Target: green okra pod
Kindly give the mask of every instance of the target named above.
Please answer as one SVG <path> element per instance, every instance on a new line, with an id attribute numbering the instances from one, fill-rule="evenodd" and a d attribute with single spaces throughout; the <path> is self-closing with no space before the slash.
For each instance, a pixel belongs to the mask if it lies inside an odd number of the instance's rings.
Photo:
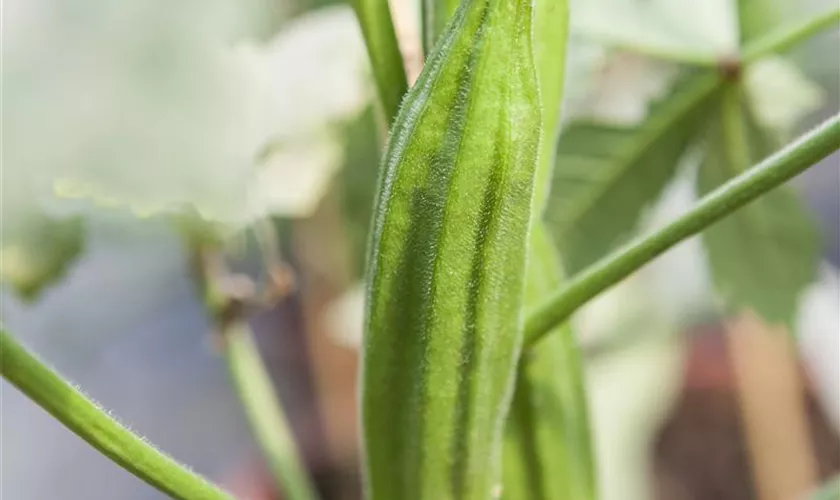
<path id="1" fill-rule="evenodd" d="M 442 34 L 415 86 L 407 95 L 391 131 L 378 190 L 368 261 L 366 323 L 361 377 L 363 437 L 367 494 L 371 500 L 454 499 L 488 500 L 498 489 L 502 430 L 510 402 L 521 343 L 523 287 L 527 245 L 540 134 L 540 107 L 532 50 L 532 0 L 464 0 Z"/>

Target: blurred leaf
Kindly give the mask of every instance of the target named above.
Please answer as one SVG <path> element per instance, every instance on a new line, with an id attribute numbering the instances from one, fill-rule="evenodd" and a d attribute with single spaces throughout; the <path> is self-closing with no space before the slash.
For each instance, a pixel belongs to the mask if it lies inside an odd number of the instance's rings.
<path id="1" fill-rule="evenodd" d="M 579 119 L 629 127 L 638 125 L 646 118 L 652 103 L 668 95 L 675 83 L 676 69 L 673 65 L 631 53 L 606 50 L 600 53 L 575 51 L 575 46 L 570 59 L 570 80 L 565 89 L 572 95 L 567 96 L 564 106 L 565 112 Z M 578 52 L 576 58 L 573 53 Z"/>
<path id="2" fill-rule="evenodd" d="M 697 39 L 702 41 L 716 56 L 736 51 L 738 47 L 738 18 L 731 0 L 706 0 L 699 2 L 692 0 L 649 0 L 645 1 L 629 0 L 638 5 L 651 4 L 650 16 L 669 28 L 671 33 L 677 38 L 690 34 Z"/>
<path id="3" fill-rule="evenodd" d="M 101 5 L 90 0 L 40 0 L 30 3 L 17 1 L 8 24 L 18 27 L 4 42 L 4 92 L 9 126 L 5 130 L 4 168 L 38 179 L 38 185 L 49 185 L 59 197 L 93 200 L 99 205 L 128 207 L 140 216 L 196 210 L 202 218 L 240 227 L 273 211 L 293 216 L 305 214 L 340 160 L 334 154 L 337 144 L 329 128 L 363 110 L 370 98 L 364 45 L 352 11 L 345 5 L 323 9 L 298 17 L 267 43 L 242 37 L 249 7 L 230 0 L 192 1 L 174 6 L 159 1 Z M 306 175 L 307 185 L 288 182 L 290 168 Z M 262 156 L 268 144 L 284 144 L 271 159 Z"/>
<path id="4" fill-rule="evenodd" d="M 751 64 L 745 69 L 743 78 L 747 91 L 747 96 L 758 121 L 764 126 L 786 138 L 800 124 L 803 118 L 819 109 L 826 97 L 823 89 L 803 75 L 799 69 L 785 57 L 768 57 Z"/>
<path id="5" fill-rule="evenodd" d="M 342 162 L 342 149 L 339 140 L 331 135 L 333 134 L 301 139 L 277 145 L 269 151 L 258 167 L 253 184 L 248 196 L 248 202 L 253 208 L 253 214 L 256 218 L 265 213 L 272 214 L 288 218 L 309 216 L 314 212 L 328 188 L 330 181 Z"/>
<path id="6" fill-rule="evenodd" d="M 67 271 L 82 253 L 84 241 L 84 228 L 81 218 L 75 217 L 63 220 L 59 219 L 52 219 L 42 215 L 29 217 L 24 228 L 11 235 L 3 234 L 3 243 L 0 249 L 0 282 L 9 283 L 23 299 L 30 301 L 35 300 L 46 287 L 62 279 Z"/>
<path id="7" fill-rule="evenodd" d="M 818 233 L 810 217 L 794 193 L 785 186 L 767 194 L 705 231 L 703 237 L 714 284 L 727 307 L 736 310 L 751 308 L 769 323 L 792 323 L 797 307 L 799 295 L 816 277 L 819 255 Z M 776 146 L 766 132 L 759 127 L 752 112 L 743 101 L 743 88 L 733 86 L 726 88 L 723 103 L 716 111 L 705 157 L 698 174 L 698 191 L 702 197 L 731 178 L 743 172 L 775 150 Z"/>
<path id="8" fill-rule="evenodd" d="M 647 55 L 681 62 L 711 64 L 720 53 L 734 52 L 737 47 L 737 34 L 736 19 L 729 0 L 711 0 L 700 2 L 689 0 L 653 0 L 642 2 L 630 0 L 581 0 L 573 4 L 572 28 L 574 33 L 612 47 L 624 49 Z"/>
<path id="9" fill-rule="evenodd" d="M 777 24 L 779 15 L 778 4 L 777 0 L 734 0 L 737 7 L 738 22 L 740 43 L 742 46 L 746 43 L 764 34 L 773 28 Z"/>
<path id="10" fill-rule="evenodd" d="M 370 76 L 371 71 L 361 31 L 352 9 L 346 4 L 317 9 L 297 17 L 264 47 L 265 57 L 263 68 L 270 73 L 270 79 L 276 90 L 277 115 L 274 120 L 272 133 L 280 138 L 292 138 L 322 133 L 326 127 L 352 119 L 364 110 L 374 97 Z"/>
<path id="11" fill-rule="evenodd" d="M 556 238 L 569 272 L 574 273 L 603 255 L 634 230 L 644 208 L 654 202 L 675 171 L 686 150 L 703 126 L 720 84 L 715 73 L 692 74 L 676 84 L 670 94 L 653 105 L 647 118 L 639 126 L 619 127 L 582 121 L 570 124 L 561 134 L 551 196 L 546 218 Z"/>
<path id="12" fill-rule="evenodd" d="M 796 127 L 805 116 L 819 109 L 825 98 L 823 90 L 816 84 L 803 75 L 799 69 L 787 57 L 771 56 L 751 64 L 744 69 L 744 80 L 752 107 L 760 124 L 785 138 Z M 739 24 L 741 47 L 778 27 L 782 20 L 791 17 L 799 17 L 801 13 L 777 0 L 735 0 Z M 809 11 L 813 9 L 803 5 L 799 10 Z"/>

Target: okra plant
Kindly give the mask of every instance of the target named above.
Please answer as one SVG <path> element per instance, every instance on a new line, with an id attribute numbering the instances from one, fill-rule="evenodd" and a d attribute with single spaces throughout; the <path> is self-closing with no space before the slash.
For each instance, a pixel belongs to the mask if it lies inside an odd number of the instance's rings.
<path id="1" fill-rule="evenodd" d="M 800 290 L 815 277 L 817 236 L 798 200 L 783 184 L 840 148 L 840 114 L 782 147 L 779 135 L 759 121 L 746 77 L 754 66 L 839 21 L 839 9 L 788 26 L 757 19 L 750 1 L 735 1 L 740 34 L 735 52 L 689 51 L 611 41 L 617 47 L 671 63 L 679 74 L 668 93 L 653 105 L 646 120 L 632 126 L 613 126 L 580 119 L 561 121 L 570 25 L 577 13 L 563 0 L 422 0 L 420 11 L 423 69 L 410 87 L 387 0 L 351 0 L 368 49 L 383 124 L 389 129 L 374 197 L 367 252 L 365 321 L 360 378 L 361 446 L 365 497 L 374 500 L 597 500 L 597 466 L 592 447 L 582 363 L 569 317 L 583 305 L 680 242 L 702 232 L 715 285 L 729 308 L 754 310 L 769 322 L 791 322 Z M 225 499 L 229 495 L 152 448 L 36 359 L 4 330 L 0 358 L 3 377 L 110 459 L 169 496 L 181 499 Z M 220 251 L 219 239 L 191 231 L 188 237 L 208 311 L 223 334 L 232 378 L 279 485 L 291 500 L 311 500 L 317 496 L 300 462 L 247 329 L 240 298 L 226 291 L 214 259 Z M 690 151 L 701 152 L 695 181 L 701 198 L 693 209 L 654 232 L 632 238 L 644 209 L 658 196 Z M 732 247 L 752 246 L 754 254 L 738 258 Z"/>

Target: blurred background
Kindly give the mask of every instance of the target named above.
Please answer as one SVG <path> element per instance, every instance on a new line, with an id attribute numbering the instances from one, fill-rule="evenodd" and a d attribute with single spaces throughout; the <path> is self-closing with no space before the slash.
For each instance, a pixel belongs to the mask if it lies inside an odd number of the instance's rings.
<path id="1" fill-rule="evenodd" d="M 195 273 L 196 243 L 212 249 L 249 286 L 275 293 L 272 300 L 248 310 L 248 318 L 311 475 L 325 499 L 360 499 L 356 375 L 362 316 L 361 274 L 383 133 L 363 41 L 349 5 L 325 0 L 228 0 L 182 1 L 4 0 L 3 7 L 1 316 L 7 330 L 126 424 L 165 451 L 247 500 L 281 499 L 253 441 L 214 334 L 218 325 Z M 780 498 L 765 493 L 776 486 L 803 495 L 840 471 L 840 156 L 835 153 L 792 183 L 821 233 L 817 278 L 800 294 L 794 320 L 786 327 L 769 327 L 751 316 L 730 314 L 715 292 L 700 238 L 689 240 L 583 309 L 573 320 L 585 359 L 603 500 L 738 500 Z M 583 0 L 574 2 L 564 121 L 593 117 L 632 128 L 643 122 L 673 85 L 674 65 L 628 49 L 667 39 L 726 55 L 739 43 L 734 0 L 685 1 Z M 0 497 L 11 500 L 71 499 L 157 499 L 163 496 L 103 458 L 5 382 L 0 383 Z M 749 77 L 758 107 L 768 110 L 765 124 L 790 138 L 837 112 L 840 103 L 840 35 L 836 29 L 822 33 Z M 684 167 L 646 212 L 637 231 L 654 228 L 689 208 L 695 200 L 690 153 Z M 391 0 L 410 77 L 419 72 L 418 2 Z M 836 0 L 774 0 L 760 6 L 784 21 L 836 7 Z"/>

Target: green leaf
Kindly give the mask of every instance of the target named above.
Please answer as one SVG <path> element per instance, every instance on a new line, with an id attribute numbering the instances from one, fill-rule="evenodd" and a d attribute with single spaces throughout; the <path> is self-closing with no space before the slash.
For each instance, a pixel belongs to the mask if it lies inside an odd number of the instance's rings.
<path id="1" fill-rule="evenodd" d="M 779 2 L 776 0 L 734 0 L 736 1 L 740 40 L 742 46 L 747 43 L 765 34 L 776 26 L 779 20 Z"/>
<path id="2" fill-rule="evenodd" d="M 603 45 L 661 59 L 704 66 L 714 65 L 717 54 L 734 51 L 736 42 L 734 20 L 730 17 L 730 0 L 711 0 L 700 2 L 689 0 L 654 0 L 641 2 L 632 0 L 581 0 L 573 5 L 572 29 L 576 35 Z"/>
<path id="3" fill-rule="evenodd" d="M 63 278 L 67 271 L 81 254 L 84 246 L 84 226 L 80 217 L 72 217 L 65 219 L 52 219 L 40 213 L 26 218 L 16 230 L 9 235 L 4 231 L 0 248 L 0 282 L 9 283 L 24 300 L 35 300 L 46 287 Z"/>
<path id="4" fill-rule="evenodd" d="M 743 173 L 702 198 L 694 208 L 652 233 L 636 239 L 568 280 L 562 288 L 551 293 L 540 304 L 528 313 L 525 326 L 525 339 L 528 346 L 534 345 L 554 327 L 564 322 L 583 305 L 601 293 L 625 279 L 643 266 L 686 239 L 696 234 L 740 209 L 810 168 L 836 151 L 840 148 L 840 114 L 836 114 L 769 157 L 748 171 Z"/>
<path id="5" fill-rule="evenodd" d="M 582 121 L 571 123 L 560 135 L 552 192 L 546 219 L 555 236 L 568 271 L 574 273 L 601 257 L 631 235 L 644 209 L 655 201 L 676 170 L 680 160 L 703 126 L 720 87 L 718 75 L 704 72 L 691 75 L 680 80 L 668 95 L 653 105 L 647 118 L 639 126 L 621 127 Z"/>
<path id="6" fill-rule="evenodd" d="M 733 310 L 751 309 L 770 323 L 792 324 L 802 290 L 815 279 L 819 257 L 819 239 L 813 221 L 794 193 L 788 187 L 781 187 L 769 193 L 706 230 L 703 237 L 714 284 L 726 305 Z M 701 195 L 708 193 L 770 154 L 777 148 L 765 131 L 759 128 L 751 111 L 743 101 L 743 88 L 732 86 L 726 89 L 724 102 L 717 110 L 709 138 L 706 155 L 698 174 L 698 190 Z"/>
<path id="7" fill-rule="evenodd" d="M 746 96 L 761 126 L 782 137 L 790 137 L 793 131 L 801 125 L 803 119 L 819 109 L 825 101 L 825 93 L 823 89 L 803 75 L 797 67 L 788 59 L 775 56 L 767 56 L 745 67 L 742 80 L 747 91 Z"/>
<path id="8" fill-rule="evenodd" d="M 461 5 L 431 54 L 414 88 L 408 93 L 391 132 L 377 198 L 368 264 L 368 295 L 362 369 L 362 420 L 368 498 L 375 500 L 489 499 L 498 482 L 503 424 L 509 407 L 520 349 L 523 294 L 527 244 L 541 121 L 537 78 L 532 56 L 532 2 L 528 0 L 467 0 Z"/>
<path id="9" fill-rule="evenodd" d="M 370 100 L 364 44 L 353 13 L 347 5 L 321 9 L 297 18 L 268 43 L 237 39 L 231 31 L 244 6 L 213 1 L 203 5 L 169 5 L 157 0 L 136 5 L 120 3 L 104 7 L 89 0 L 81 0 L 75 16 L 63 15 L 64 3 L 48 0 L 42 8 L 16 10 L 9 24 L 34 22 L 36 29 L 14 29 L 4 41 L 4 93 L 8 126 L 4 128 L 4 171 L 33 179 L 52 194 L 130 209 L 141 216 L 195 210 L 205 218 L 240 228 L 268 214 L 299 215 L 311 206 L 311 197 L 296 196 L 311 189 L 317 193 L 338 162 L 330 126 L 360 112 Z M 288 181 L 292 166 L 308 174 L 306 188 Z M 275 154 L 261 158 L 269 144 L 285 144 Z"/>

